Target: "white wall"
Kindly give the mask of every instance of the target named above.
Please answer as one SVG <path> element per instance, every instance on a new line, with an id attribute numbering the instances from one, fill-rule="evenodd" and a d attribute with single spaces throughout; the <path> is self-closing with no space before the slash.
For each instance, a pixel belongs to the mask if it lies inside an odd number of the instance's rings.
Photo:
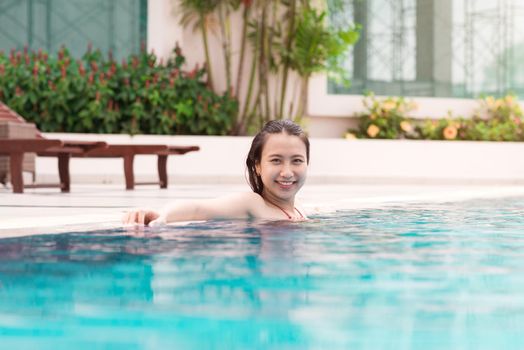
<path id="1" fill-rule="evenodd" d="M 170 0 L 150 0 L 148 4 L 147 39 L 148 51 L 153 51 L 160 57 L 167 59 L 171 54 L 176 42 L 179 41 L 182 45 L 183 37 L 183 31 L 175 15 L 177 11 L 174 2 Z"/>
<path id="2" fill-rule="evenodd" d="M 352 140 L 311 138 L 311 159 L 308 182 L 313 183 L 447 183 L 472 184 L 481 183 L 487 184 L 524 184 L 524 162 L 518 162 L 524 152 L 524 144 L 507 142 L 503 143 L 493 142 L 382 140 Z M 205 183 L 245 183 L 244 173 L 246 156 L 251 142 L 251 137 L 181 136 L 157 136 L 145 135 L 132 137 L 124 135 L 56 134 L 46 134 L 47 138 L 98 140 L 106 140 L 112 143 L 163 143 L 177 145 L 199 145 L 202 150 L 181 156 L 170 156 L 168 162 L 168 174 L 171 182 L 196 184 Z M 71 162 L 71 172 L 73 185 L 77 183 L 123 183 L 123 163 L 121 159 L 75 158 Z M 156 178 L 156 156 L 138 156 L 135 161 L 135 173 L 138 180 L 150 181 Z M 58 179 L 56 159 L 39 157 L 36 164 L 39 181 L 44 182 Z"/>

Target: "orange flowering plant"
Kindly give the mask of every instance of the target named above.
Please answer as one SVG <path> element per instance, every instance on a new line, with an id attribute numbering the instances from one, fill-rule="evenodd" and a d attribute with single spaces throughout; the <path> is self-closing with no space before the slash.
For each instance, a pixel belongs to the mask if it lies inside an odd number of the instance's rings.
<path id="1" fill-rule="evenodd" d="M 467 121 L 467 139 L 483 141 L 524 141 L 524 118 L 522 110 L 514 95 L 508 95 L 499 99 L 489 96 L 480 99 L 480 106 L 471 119 Z"/>
<path id="2" fill-rule="evenodd" d="M 420 139 L 433 140 L 448 140 L 467 139 L 467 129 L 466 120 L 460 117 L 454 118 L 450 113 L 446 118 L 438 119 L 425 119 L 417 124 L 416 129 Z"/>
<path id="3" fill-rule="evenodd" d="M 355 130 L 349 130 L 345 138 L 350 138 L 354 137 L 363 138 L 396 139 L 403 138 L 416 138 L 415 128 L 413 122 L 408 119 L 407 115 L 417 108 L 416 104 L 401 97 L 390 97 L 382 99 L 376 98 L 372 93 L 365 97 L 363 101 L 366 111 L 358 116 L 358 128 Z"/>
<path id="4" fill-rule="evenodd" d="M 405 115 L 415 107 L 413 103 L 407 102 L 403 97 L 378 100 L 371 95 L 365 98 L 366 113 L 359 116 L 359 125 L 358 130 L 349 130 L 345 138 L 371 138 L 400 139 L 404 138 L 432 140 L 465 140 L 488 141 L 524 141 L 524 116 L 521 108 L 514 95 L 510 95 L 500 98 L 495 98 L 491 96 L 484 97 L 479 100 L 479 107 L 471 118 L 455 117 L 450 112 L 445 118 L 417 120 L 410 119 Z"/>

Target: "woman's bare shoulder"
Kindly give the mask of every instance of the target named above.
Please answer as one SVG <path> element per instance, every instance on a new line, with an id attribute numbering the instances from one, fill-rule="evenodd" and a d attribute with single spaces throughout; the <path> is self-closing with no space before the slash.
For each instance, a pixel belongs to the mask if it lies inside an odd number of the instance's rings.
<path id="1" fill-rule="evenodd" d="M 243 192 L 229 195 L 212 200 L 207 203 L 208 211 L 215 211 L 220 214 L 216 216 L 227 217 L 248 217 L 253 216 L 258 217 L 265 203 L 262 197 L 256 193 L 252 192 Z"/>
<path id="2" fill-rule="evenodd" d="M 217 198 L 211 201 L 213 205 L 226 206 L 231 206 L 247 208 L 251 208 L 255 206 L 259 206 L 264 204 L 263 198 L 258 194 L 254 192 L 244 192 L 232 194 Z"/>
<path id="3" fill-rule="evenodd" d="M 239 193 L 237 194 L 241 200 L 242 199 L 249 200 L 259 202 L 264 202 L 263 197 L 259 195 L 260 194 L 254 192 L 250 192 L 246 191 L 246 192 Z"/>
<path id="4" fill-rule="evenodd" d="M 248 207 L 265 205 L 264 199 L 258 194 L 254 192 L 241 192 L 243 193 L 238 193 L 230 195 L 224 198 L 229 202 L 241 204 Z"/>

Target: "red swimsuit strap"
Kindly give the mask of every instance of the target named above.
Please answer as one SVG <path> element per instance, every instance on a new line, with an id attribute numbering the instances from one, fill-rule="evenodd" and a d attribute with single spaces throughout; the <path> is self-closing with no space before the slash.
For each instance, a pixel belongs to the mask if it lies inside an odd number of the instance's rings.
<path id="1" fill-rule="evenodd" d="M 264 200 L 268 201 L 271 204 L 278 208 L 291 220 L 292 218 L 292 216 L 287 213 L 284 209 L 275 203 L 266 199 Z M 300 215 L 303 220 L 304 218 L 304 217 L 300 211 L 295 207 L 294 206 L 294 210 L 296 210 Z"/>
<path id="2" fill-rule="evenodd" d="M 295 210 L 299 213 L 301 218 L 304 219 L 304 217 L 302 213 L 297 209 L 299 208 L 294 207 Z"/>

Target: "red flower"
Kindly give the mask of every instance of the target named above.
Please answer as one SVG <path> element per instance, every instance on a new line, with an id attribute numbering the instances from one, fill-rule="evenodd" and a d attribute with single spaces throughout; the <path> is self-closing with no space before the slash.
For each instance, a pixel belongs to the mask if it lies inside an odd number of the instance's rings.
<path id="1" fill-rule="evenodd" d="M 82 62 L 80 62 L 78 67 L 79 73 L 82 77 L 84 77 L 86 73 L 85 69 Z"/>

